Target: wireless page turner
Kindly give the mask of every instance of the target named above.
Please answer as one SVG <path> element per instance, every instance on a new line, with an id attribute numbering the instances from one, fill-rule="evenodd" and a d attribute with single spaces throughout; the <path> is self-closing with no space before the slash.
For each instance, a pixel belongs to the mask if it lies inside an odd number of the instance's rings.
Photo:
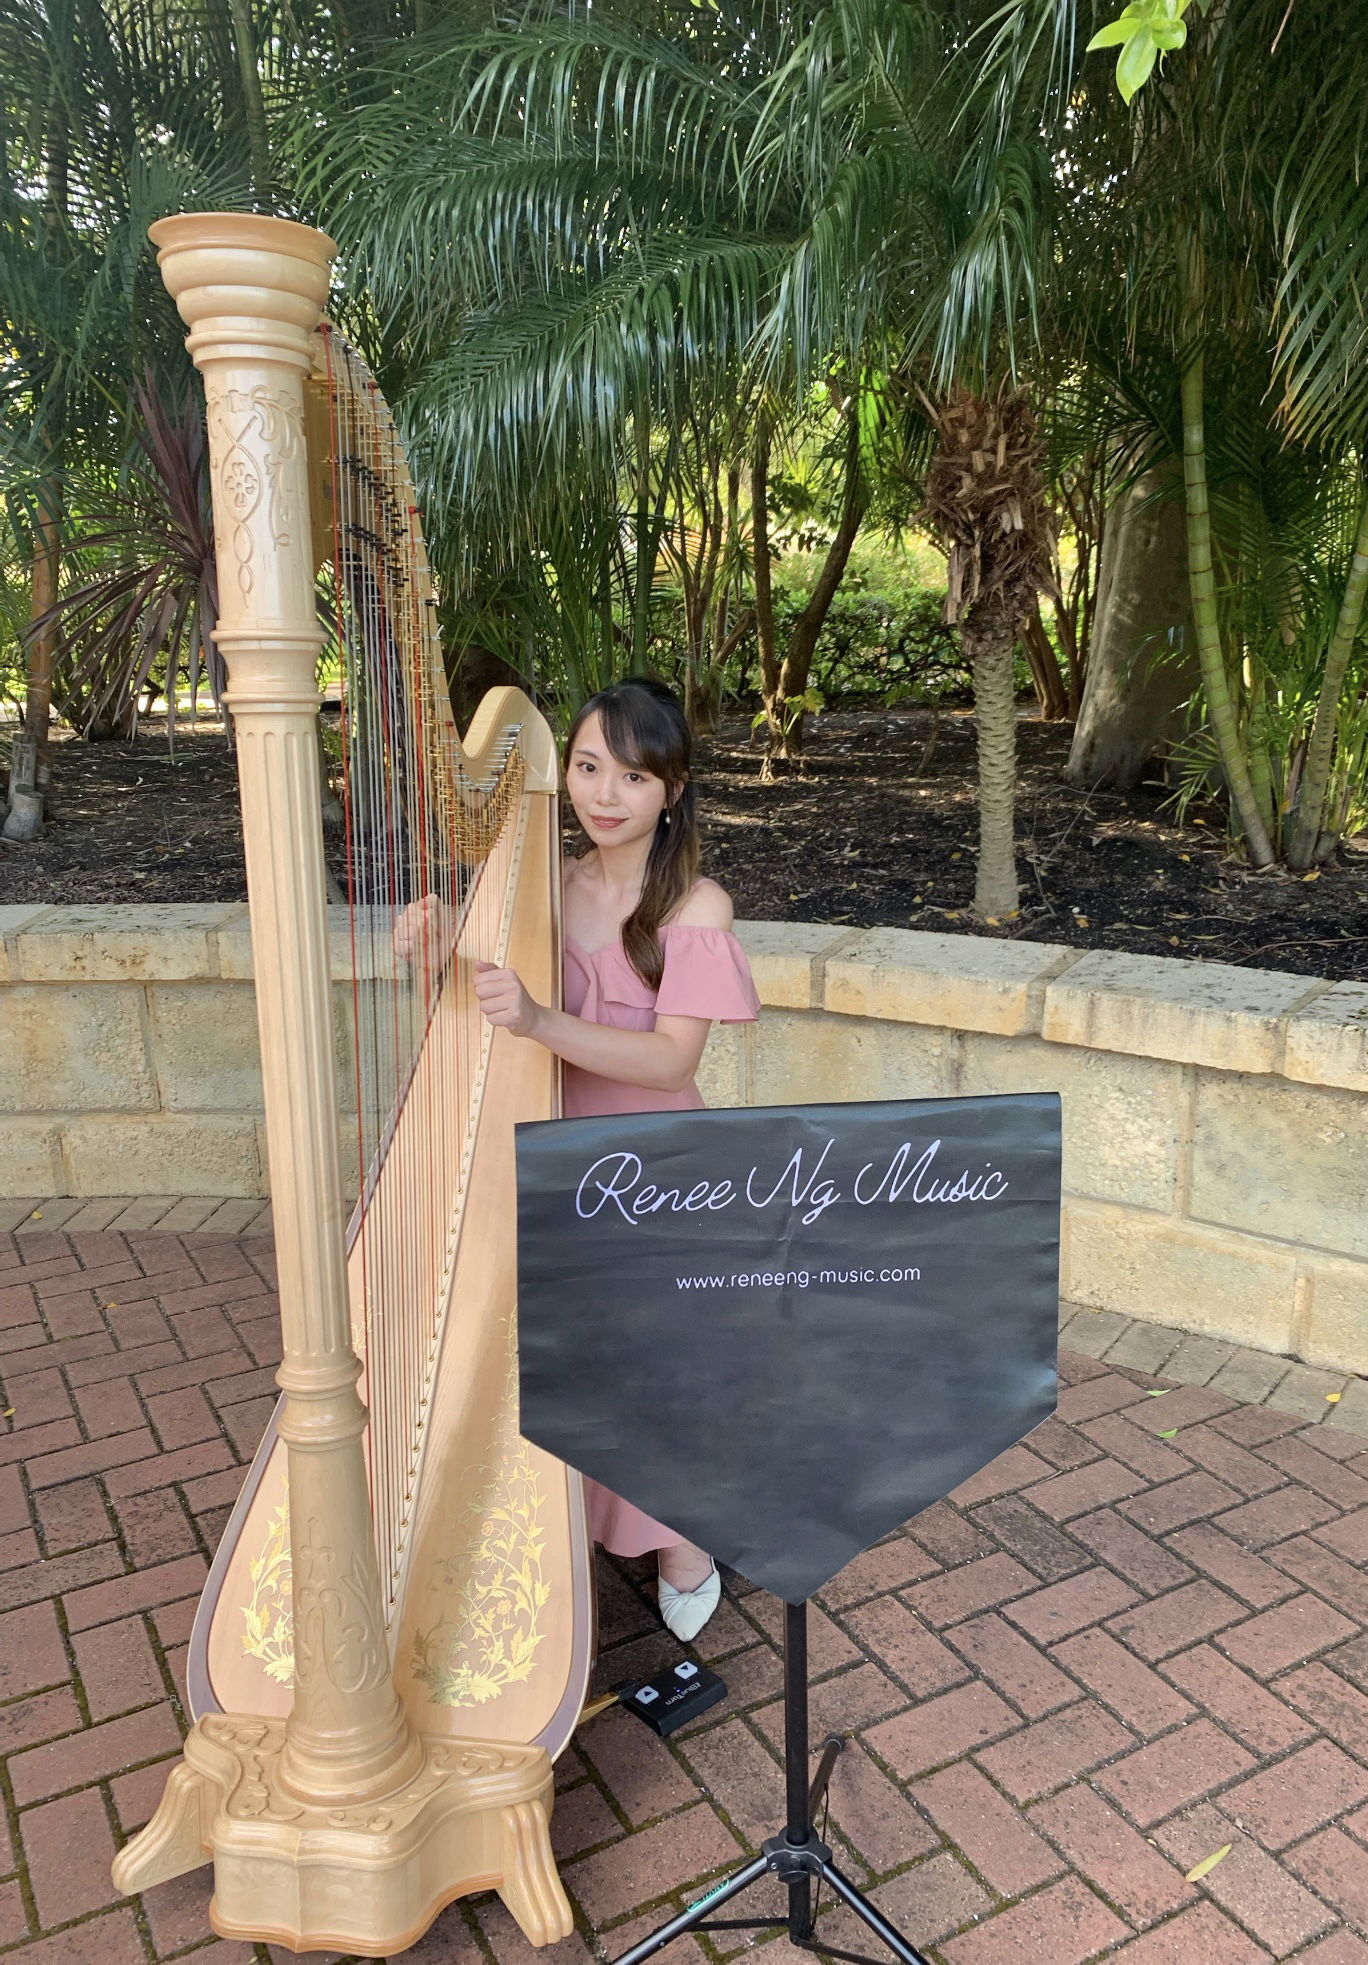
<path id="1" fill-rule="evenodd" d="M 726 1695 L 726 1685 L 717 1675 L 689 1659 L 642 1682 L 627 1682 L 617 1688 L 621 1703 L 661 1737 L 666 1737 L 684 1723 L 721 1701 Z"/>

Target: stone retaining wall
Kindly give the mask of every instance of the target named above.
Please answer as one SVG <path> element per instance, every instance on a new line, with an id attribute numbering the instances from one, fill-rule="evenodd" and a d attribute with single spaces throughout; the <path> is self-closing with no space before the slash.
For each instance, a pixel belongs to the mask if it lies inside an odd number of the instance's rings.
<path id="1" fill-rule="evenodd" d="M 795 924 L 742 924 L 765 1011 L 759 1026 L 716 1030 L 700 1078 L 709 1103 L 734 1104 L 1051 1089 L 1062 1093 L 1065 1114 L 1063 1292 L 1069 1300 L 1368 1374 L 1368 985 L 1176 960 L 1077 951 L 1032 942 Z M 0 1195 L 252 1195 L 267 1192 L 247 910 L 241 906 L 0 909 Z M 342 916 L 334 940 L 340 1086 L 347 1104 L 351 954 Z"/>

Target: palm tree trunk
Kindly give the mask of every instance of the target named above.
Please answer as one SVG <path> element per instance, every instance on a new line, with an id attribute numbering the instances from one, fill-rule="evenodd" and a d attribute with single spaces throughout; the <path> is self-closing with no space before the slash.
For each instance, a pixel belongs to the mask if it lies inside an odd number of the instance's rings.
<path id="1" fill-rule="evenodd" d="M 62 557 L 66 407 L 60 380 L 54 383 L 41 409 L 49 468 L 38 489 L 31 572 L 30 626 L 26 654 L 26 691 L 23 734 L 32 746 L 33 785 L 11 784 L 11 810 L 4 836 L 11 841 L 38 838 L 49 774 L 50 723 L 58 629 L 50 614 L 58 598 Z M 70 135 L 67 106 L 55 86 L 48 110 L 44 230 L 55 267 L 62 263 L 69 219 Z M 16 790 L 26 793 L 22 808 L 13 798 Z"/>
<path id="2" fill-rule="evenodd" d="M 1262 815 L 1271 845 L 1276 838 L 1278 810 L 1271 759 L 1267 743 L 1260 733 L 1263 725 L 1266 682 L 1262 672 L 1251 665 L 1245 671 L 1248 704 L 1243 748 L 1249 762 L 1250 776 L 1258 809 Z"/>
<path id="3" fill-rule="evenodd" d="M 1204 693 L 1219 759 L 1254 866 L 1270 866 L 1276 859 L 1242 746 L 1222 644 L 1214 577 L 1204 423 L 1204 269 L 1201 245 L 1189 232 L 1178 235 L 1179 347 L 1187 542 L 1194 628 Z"/>
<path id="4" fill-rule="evenodd" d="M 60 475 L 45 480 L 39 494 L 43 508 L 36 527 L 30 589 L 31 599 L 23 733 L 36 743 L 43 769 L 49 744 L 51 708 L 58 630 L 50 615 L 58 597 L 62 546 L 61 506 L 62 486 Z"/>
<path id="5" fill-rule="evenodd" d="M 259 202 L 268 199 L 272 173 L 268 128 L 253 31 L 250 0 L 229 0 L 238 67 L 242 88 L 254 191 Z"/>
<path id="6" fill-rule="evenodd" d="M 25 711 L 21 736 L 14 741 L 10 761 L 9 810 L 3 826 L 3 838 L 10 843 L 30 842 L 41 837 L 49 769 L 48 748 L 57 628 L 50 611 L 57 601 L 61 559 L 61 529 L 59 520 L 44 510 L 36 529 L 31 578 L 30 630 L 28 643 Z M 60 482 L 44 485 L 42 493 L 60 496 Z"/>
<path id="7" fill-rule="evenodd" d="M 1013 667 L 1016 627 L 993 602 L 971 608 L 964 620 L 962 631 L 965 652 L 972 660 L 978 762 L 979 848 L 974 903 L 978 916 L 994 921 L 1017 911 L 1019 895 L 1014 846 L 1014 803 L 1016 760 L 1016 715 Z"/>
<path id="8" fill-rule="evenodd" d="M 1315 859 L 1320 840 L 1334 749 L 1339 700 L 1368 595 L 1368 491 L 1364 494 L 1354 549 L 1337 617 L 1327 652 L 1326 664 L 1305 761 L 1295 823 L 1287 857 L 1291 867 L 1304 871 Z"/>
<path id="9" fill-rule="evenodd" d="M 677 448 L 677 434 L 672 433 L 661 468 L 656 496 L 651 495 L 651 435 L 649 413 L 639 413 L 635 419 L 635 443 L 637 458 L 637 489 L 632 626 L 632 659 L 637 667 L 645 662 L 650 638 L 650 605 L 668 514 L 669 491 Z"/>

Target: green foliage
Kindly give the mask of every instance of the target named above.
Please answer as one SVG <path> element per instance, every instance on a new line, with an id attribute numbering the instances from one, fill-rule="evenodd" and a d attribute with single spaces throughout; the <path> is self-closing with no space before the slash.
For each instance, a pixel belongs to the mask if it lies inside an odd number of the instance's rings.
<path id="1" fill-rule="evenodd" d="M 1368 416 L 1361 240 L 1368 235 L 1368 110 L 1358 78 L 1359 0 L 1256 0 L 1220 9 L 1192 0 L 1061 0 L 814 0 L 814 5 L 558 0 L 500 15 L 483 0 L 420 9 L 400 0 L 204 0 L 204 5 L 15 0 L 0 21 L 6 116 L 0 138 L 0 484 L 9 525 L 0 543 L 0 696 L 19 692 L 34 520 L 55 491 L 68 534 L 65 599 L 83 589 L 65 673 L 73 715 L 89 716 L 117 647 L 128 689 L 203 641 L 198 600 L 186 612 L 156 571 L 180 556 L 179 594 L 195 584 L 165 525 L 150 518 L 131 382 L 150 368 L 161 401 L 179 399 L 182 334 L 144 241 L 147 222 L 172 208 L 261 206 L 325 224 L 342 240 L 333 312 L 367 351 L 411 445 L 452 657 L 496 655 L 563 716 L 602 683 L 650 660 L 707 706 L 718 690 L 753 702 L 755 565 L 748 476 L 761 423 L 773 436 L 769 476 L 779 657 L 838 523 L 844 444 L 838 401 L 854 400 L 867 524 L 820 635 L 809 681 L 825 700 L 936 700 L 965 686 L 956 638 L 939 620 L 942 564 L 916 541 L 889 550 L 883 536 L 916 523 L 933 442 L 928 400 L 1014 370 L 1039 409 L 1060 502 L 1088 471 L 1113 495 L 1147 462 L 1181 453 L 1180 382 L 1202 363 L 1203 454 L 1222 672 L 1259 799 L 1295 803 L 1312 720 L 1335 732 L 1326 824 L 1353 823 L 1361 802 L 1365 678 L 1358 624 L 1339 613 L 1344 675 L 1328 659 Z M 1081 677 L 1090 585 L 1071 600 L 1064 668 Z M 1125 112 L 1086 50 L 1116 51 Z"/>
<path id="2" fill-rule="evenodd" d="M 26 568 L 19 555 L 12 531 L 0 527 L 0 703 L 17 712 L 24 693 L 26 666 L 24 637 L 29 611 L 29 586 Z"/>
<path id="3" fill-rule="evenodd" d="M 777 698 L 772 710 L 762 709 L 753 716 L 751 727 L 753 732 L 776 722 L 783 735 L 788 738 L 807 715 L 819 715 L 827 707 L 826 700 L 817 688 L 809 688 L 799 694 Z"/>
<path id="4" fill-rule="evenodd" d="M 1118 89 L 1127 106 L 1147 80 L 1161 55 L 1183 47 L 1187 39 L 1187 26 L 1184 17 L 1190 0 L 1131 0 L 1119 18 L 1097 31 L 1087 43 L 1088 52 L 1118 45 L 1116 76 Z"/>
<path id="5" fill-rule="evenodd" d="M 1228 641 L 1238 638 L 1245 675 L 1241 743 L 1266 803 L 1266 824 L 1285 849 L 1295 819 L 1331 641 L 1342 597 L 1347 548 L 1344 538 L 1345 511 L 1342 499 L 1324 513 L 1321 533 L 1307 542 L 1304 564 L 1285 566 L 1281 580 L 1267 579 L 1224 590 L 1221 599 Z M 1368 827 L 1368 623 L 1361 623 L 1337 698 L 1333 753 L 1322 829 L 1329 841 Z M 1181 817 L 1194 800 L 1222 789 L 1221 763 L 1211 731 L 1204 691 L 1198 690 L 1184 708 L 1190 734 L 1176 747 L 1174 807 Z M 1286 605 L 1289 588 L 1296 591 L 1296 612 L 1290 615 Z"/>
<path id="6" fill-rule="evenodd" d="M 918 591 L 904 595 L 841 591 L 834 600 L 819 637 L 812 667 L 813 682 L 827 702 L 842 701 L 894 707 L 909 702 L 933 702 L 947 697 L 970 698 L 973 678 L 960 650 L 958 631 L 944 622 L 944 595 Z M 781 634 L 799 610 L 792 608 L 778 612 Z"/>

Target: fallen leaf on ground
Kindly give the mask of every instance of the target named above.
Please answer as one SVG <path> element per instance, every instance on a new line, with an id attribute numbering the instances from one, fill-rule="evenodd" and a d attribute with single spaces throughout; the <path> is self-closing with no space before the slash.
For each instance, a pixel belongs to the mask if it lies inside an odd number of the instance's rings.
<path id="1" fill-rule="evenodd" d="M 1232 1845 L 1228 1843 L 1198 1862 L 1185 1876 L 1185 1881 L 1191 1883 L 1199 1881 L 1211 1872 L 1230 1852 Z"/>

